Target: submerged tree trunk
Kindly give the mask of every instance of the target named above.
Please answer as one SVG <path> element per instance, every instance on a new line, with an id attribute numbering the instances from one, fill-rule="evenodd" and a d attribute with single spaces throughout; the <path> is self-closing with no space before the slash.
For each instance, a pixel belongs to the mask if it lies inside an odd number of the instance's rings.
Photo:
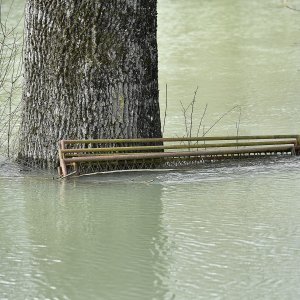
<path id="1" fill-rule="evenodd" d="M 157 19 L 157 0 L 123 0 L 115 1 L 87 0 L 83 1 L 65 0 L 28 0 L 26 10 L 25 82 L 23 96 L 23 111 L 20 138 L 19 159 L 33 162 L 43 167 L 52 166 L 57 162 L 57 142 L 62 139 L 119 138 L 148 137 L 161 137 L 161 131 L 158 96 L 157 39 L 156 41 Z"/>

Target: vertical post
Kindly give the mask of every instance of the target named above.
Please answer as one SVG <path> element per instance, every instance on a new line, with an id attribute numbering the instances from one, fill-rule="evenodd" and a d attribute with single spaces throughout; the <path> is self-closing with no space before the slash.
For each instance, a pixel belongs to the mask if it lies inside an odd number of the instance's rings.
<path id="1" fill-rule="evenodd" d="M 10 157 L 10 141 L 11 125 L 11 111 L 12 107 L 11 100 L 11 96 L 10 94 L 9 101 L 9 108 L 8 121 L 8 125 L 7 142 L 7 155 L 9 159 Z"/>
<path id="2" fill-rule="evenodd" d="M 64 140 L 61 140 L 59 143 L 59 156 L 60 164 L 62 175 L 63 177 L 67 176 L 67 169 L 64 159 L 64 154 L 60 151 L 65 149 L 65 145 Z"/>
<path id="3" fill-rule="evenodd" d="M 297 140 L 295 147 L 295 153 L 296 155 L 300 155 L 300 135 L 297 135 L 296 142 Z"/>
<path id="4" fill-rule="evenodd" d="M 73 168 L 76 175 L 79 175 L 79 170 L 78 165 L 75 161 L 73 164 Z"/>

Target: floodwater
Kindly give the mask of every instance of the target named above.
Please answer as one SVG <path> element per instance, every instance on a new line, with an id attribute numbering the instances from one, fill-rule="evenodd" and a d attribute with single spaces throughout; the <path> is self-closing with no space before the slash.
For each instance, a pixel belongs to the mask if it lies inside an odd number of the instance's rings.
<path id="1" fill-rule="evenodd" d="M 300 299 L 300 160 L 296 158 L 274 158 L 276 159 L 240 161 L 205 166 L 191 170 L 119 173 L 59 181 L 50 174 L 27 172 L 0 158 L 0 299 L 125 299 L 173 299 Z M 161 0 L 159 4 L 159 53 L 162 112 L 164 112 L 164 84 L 168 82 L 168 107 L 165 131 L 166 135 L 185 134 L 185 129 L 180 100 L 185 107 L 192 100 L 195 89 L 199 86 L 195 107 L 194 124 L 201 118 L 206 102 L 209 106 L 203 122 L 205 131 L 225 112 L 237 105 L 242 108 L 229 114 L 214 127 L 210 134 L 235 134 L 237 123 L 242 134 L 289 133 L 300 133 L 300 72 L 300 13 L 283 7 L 282 1 L 236 0 L 198 1 Z M 288 1 L 289 5 L 300 9 L 300 1 Z M 22 1 L 15 1 L 21 14 Z"/>

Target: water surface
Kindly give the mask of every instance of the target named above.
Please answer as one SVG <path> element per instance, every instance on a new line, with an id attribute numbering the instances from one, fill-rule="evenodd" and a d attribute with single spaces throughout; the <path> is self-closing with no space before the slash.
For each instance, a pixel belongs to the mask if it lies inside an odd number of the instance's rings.
<path id="1" fill-rule="evenodd" d="M 29 299 L 181 299 L 299 299 L 300 295 L 300 172 L 299 158 L 278 158 L 269 160 L 243 161 L 210 165 L 188 170 L 120 173 L 62 181 L 45 172 L 26 172 L 5 159 L 0 159 L 0 299 L 18 300 Z M 162 112 L 164 109 L 164 84 L 168 83 L 169 98 L 165 134 L 172 135 L 185 133 L 180 99 L 185 107 L 191 101 L 195 88 L 199 85 L 194 120 L 197 125 L 207 102 L 208 110 L 203 122 L 205 130 L 226 111 L 236 105 L 242 106 L 240 129 L 242 134 L 299 133 L 299 96 L 300 42 L 299 13 L 284 8 L 279 0 L 260 1 L 233 0 L 197 1 L 161 0 L 159 4 L 159 68 Z M 234 111 L 212 130 L 211 134 L 235 134 L 240 111 Z M 15 0 L 14 16 L 21 16 L 23 1 Z M 289 1 L 290 5 L 299 6 L 299 1 Z"/>

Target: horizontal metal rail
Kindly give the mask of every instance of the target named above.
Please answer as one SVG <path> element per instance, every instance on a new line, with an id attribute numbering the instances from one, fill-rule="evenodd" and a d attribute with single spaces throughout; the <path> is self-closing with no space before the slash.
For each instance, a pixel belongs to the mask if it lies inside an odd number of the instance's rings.
<path id="1" fill-rule="evenodd" d="M 296 145 L 297 141 L 296 139 L 285 139 L 287 140 L 271 141 L 262 142 L 230 143 L 204 144 L 197 144 L 187 145 L 189 144 L 182 145 L 152 146 L 142 146 L 122 147 L 96 148 L 68 149 L 64 149 L 60 152 L 66 154 L 83 153 L 99 153 L 118 152 L 122 152 L 145 151 L 161 150 L 182 149 L 191 149 L 198 148 L 196 149 L 207 148 L 213 148 L 234 147 L 257 146 L 273 145 L 277 145 L 292 144 Z"/>
<path id="2" fill-rule="evenodd" d="M 252 147 L 240 149 L 226 149 L 202 150 L 190 152 L 172 152 L 150 153 L 152 152 L 146 153 L 124 154 L 116 155 L 111 155 L 101 156 L 103 155 L 84 157 L 79 157 L 67 158 L 63 160 L 67 163 L 80 162 L 105 161 L 109 161 L 113 160 L 117 161 L 124 160 L 130 160 L 151 158 L 174 157 L 183 157 L 204 156 L 213 155 L 236 154 L 248 153 L 263 152 L 292 151 L 294 144 L 285 144 L 287 145 L 272 146 L 260 147 L 262 148 Z"/>
<path id="3" fill-rule="evenodd" d="M 273 139 L 289 139 L 293 138 L 299 140 L 300 140 L 300 135 L 257 135 L 255 136 L 232 136 L 198 137 L 193 137 L 159 138 L 143 138 L 121 139 L 99 139 L 77 140 L 63 140 L 65 145 L 70 144 L 107 144 L 114 143 L 112 144 L 123 143 L 149 143 L 170 142 L 181 142 L 196 141 L 194 142 L 201 141 L 215 141 L 238 140 L 255 140 L 266 139 L 264 140 Z"/>

